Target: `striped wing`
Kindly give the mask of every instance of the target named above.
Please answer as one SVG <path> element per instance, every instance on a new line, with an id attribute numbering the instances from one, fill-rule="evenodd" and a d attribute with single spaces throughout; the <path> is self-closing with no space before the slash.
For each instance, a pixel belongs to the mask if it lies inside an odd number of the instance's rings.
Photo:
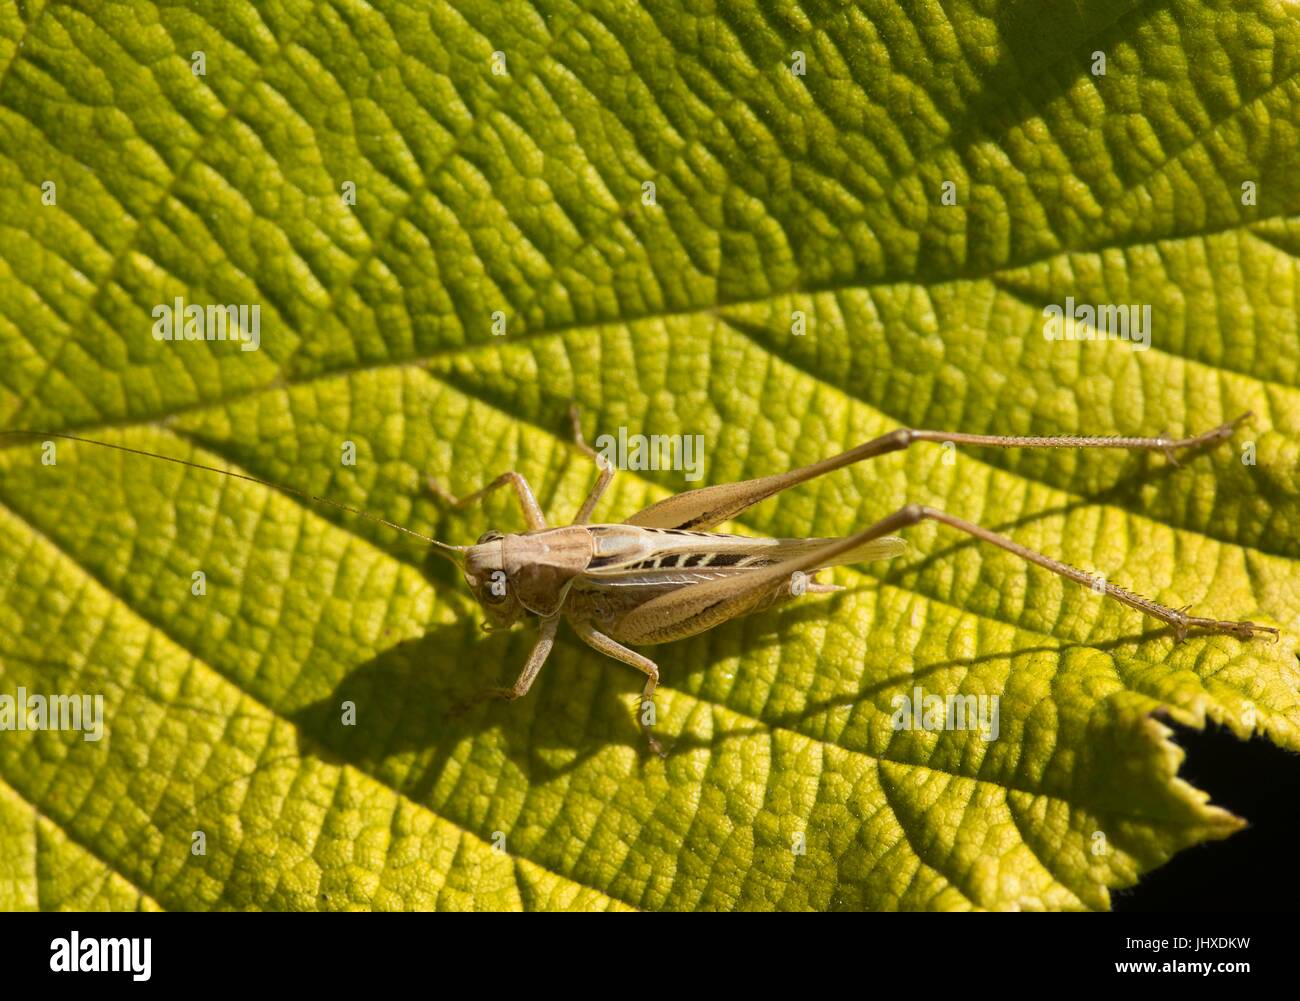
<path id="1" fill-rule="evenodd" d="M 855 544 L 855 539 L 765 539 L 656 528 L 612 526 L 606 540 L 598 536 L 603 526 L 596 526 L 596 557 L 571 588 L 568 606 L 577 617 L 594 622 L 619 643 L 650 644 L 691 636 L 733 616 L 750 614 L 795 596 L 794 571 L 808 575 L 807 592 L 838 590 L 815 582 L 815 572 L 829 567 L 896 557 L 906 549 L 903 539 L 887 537 Z M 709 594 L 706 608 L 696 610 L 690 596 Z M 710 610 L 725 606 L 719 615 Z"/>
<path id="2" fill-rule="evenodd" d="M 712 533 L 659 530 L 654 547 L 623 558 L 595 559 L 584 573 L 583 582 L 586 586 L 617 589 L 642 588 L 659 591 L 729 577 L 741 578 L 753 570 L 807 556 L 842 540 L 830 538 L 789 539 L 756 538 Z M 896 557 L 904 551 L 906 543 L 896 536 L 871 541 L 811 568 L 810 573 L 836 565 L 848 565 Z"/>

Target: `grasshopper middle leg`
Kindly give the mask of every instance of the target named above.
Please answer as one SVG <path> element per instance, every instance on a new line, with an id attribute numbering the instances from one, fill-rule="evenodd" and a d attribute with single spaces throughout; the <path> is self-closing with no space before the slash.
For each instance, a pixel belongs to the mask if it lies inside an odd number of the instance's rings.
<path id="1" fill-rule="evenodd" d="M 652 751 L 662 757 L 666 756 L 661 744 L 653 735 L 646 719 L 647 712 L 653 712 L 653 696 L 659 680 L 659 669 L 653 661 L 625 647 L 584 622 L 571 622 L 580 637 L 595 650 L 636 668 L 646 674 L 647 678 L 641 696 L 637 714 L 639 723 Z"/>

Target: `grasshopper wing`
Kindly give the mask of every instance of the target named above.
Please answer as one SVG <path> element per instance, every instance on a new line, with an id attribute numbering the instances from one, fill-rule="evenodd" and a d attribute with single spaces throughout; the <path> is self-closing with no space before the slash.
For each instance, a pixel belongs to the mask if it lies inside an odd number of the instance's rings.
<path id="1" fill-rule="evenodd" d="M 752 612 L 789 583 L 796 572 L 812 573 L 829 567 L 889 558 L 902 554 L 906 544 L 900 537 L 864 538 L 860 535 L 837 539 L 745 539 L 754 546 L 743 561 L 720 566 L 693 564 L 652 567 L 631 567 L 608 573 L 589 573 L 583 580 L 583 587 L 644 589 L 647 598 L 620 617 L 611 634 L 622 642 L 650 644 L 686 637 L 706 630 L 726 620 Z"/>

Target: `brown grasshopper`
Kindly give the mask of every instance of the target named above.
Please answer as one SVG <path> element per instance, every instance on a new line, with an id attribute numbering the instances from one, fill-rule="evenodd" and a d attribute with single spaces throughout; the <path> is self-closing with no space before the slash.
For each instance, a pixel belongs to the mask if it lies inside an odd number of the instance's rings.
<path id="1" fill-rule="evenodd" d="M 170 461 L 255 482 L 347 511 L 418 538 L 458 565 L 493 629 L 505 629 L 525 618 L 536 620 L 539 634 L 523 669 L 512 686 L 487 689 L 477 697 L 515 700 L 528 692 L 549 654 L 561 619 L 567 619 L 583 642 L 647 675 L 639 701 L 639 722 L 654 753 L 665 753 L 652 732 L 658 665 L 625 645 L 649 645 L 690 637 L 730 619 L 760 611 L 808 593 L 836 592 L 840 587 L 816 582 L 819 570 L 894 557 L 905 551 L 905 541 L 890 534 L 928 519 L 945 524 L 1113 598 L 1169 625 L 1180 642 L 1190 629 L 1229 633 L 1248 640 L 1258 633 L 1279 634 L 1275 628 L 1250 622 L 1205 618 L 1159 604 L 941 510 L 911 503 L 854 535 L 838 538 L 770 539 L 718 533 L 710 530 L 759 502 L 792 487 L 857 462 L 907 448 L 915 441 L 1012 448 L 1119 448 L 1163 451 L 1173 463 L 1176 451 L 1224 441 L 1248 415 L 1192 437 L 993 436 L 900 428 L 832 457 L 786 473 L 689 490 L 647 507 L 619 524 L 589 524 L 592 513 L 613 479 L 615 469 L 583 439 L 577 407 L 569 408 L 576 445 L 596 461 L 599 476 L 570 526 L 550 527 L 528 483 L 520 473 L 509 470 L 469 496 L 454 498 L 430 479 L 428 486 L 437 497 L 462 508 L 505 485 L 513 486 L 529 530 L 519 533 L 485 532 L 474 546 L 452 546 L 339 502 L 242 474 L 118 445 L 58 433 L 6 432 L 70 439 Z"/>

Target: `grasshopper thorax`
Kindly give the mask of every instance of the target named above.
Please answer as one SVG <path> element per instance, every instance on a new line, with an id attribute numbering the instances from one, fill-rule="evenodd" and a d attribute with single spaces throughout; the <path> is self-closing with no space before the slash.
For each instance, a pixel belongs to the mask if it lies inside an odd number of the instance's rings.
<path id="1" fill-rule="evenodd" d="M 482 535 L 474 546 L 468 548 L 464 564 L 464 580 L 489 618 L 484 627 L 490 630 L 509 628 L 525 611 L 515 597 L 504 568 L 502 548 L 503 534 L 490 529 Z"/>
<path id="2" fill-rule="evenodd" d="M 588 566 L 592 557 L 592 536 L 586 526 L 570 526 L 518 534 L 504 534 L 489 529 L 466 553 L 464 575 L 467 584 L 490 618 L 489 628 L 507 628 L 526 613 L 548 618 L 558 613 L 573 582 Z"/>

